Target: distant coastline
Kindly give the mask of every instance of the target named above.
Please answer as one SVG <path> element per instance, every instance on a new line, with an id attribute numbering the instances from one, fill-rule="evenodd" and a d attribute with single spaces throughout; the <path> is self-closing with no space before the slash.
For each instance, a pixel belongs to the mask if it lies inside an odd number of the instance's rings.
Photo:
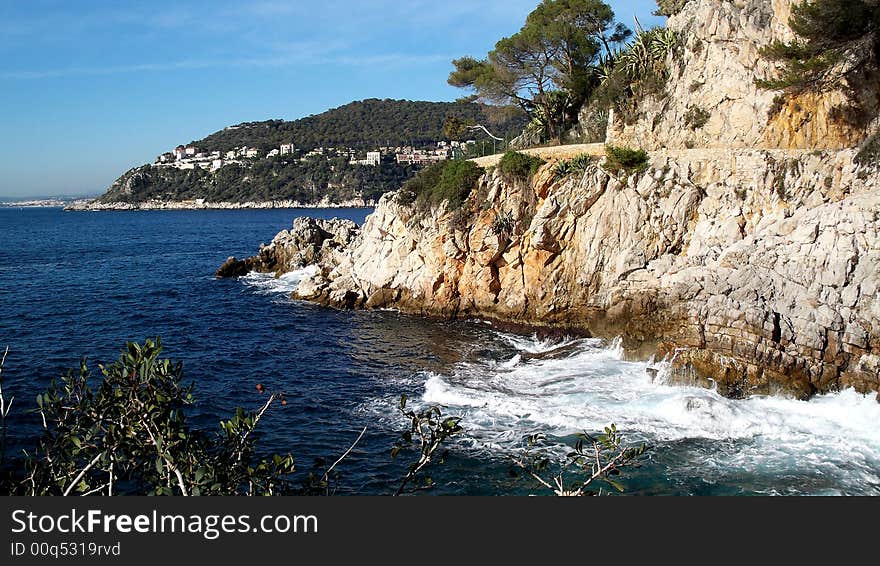
<path id="1" fill-rule="evenodd" d="M 0 201 L 0 208 L 52 208 L 65 207 L 91 202 L 90 200 L 84 199 L 59 199 L 51 198 L 49 199 L 34 199 L 19 201 Z"/>
<path id="2" fill-rule="evenodd" d="M 304 203 L 293 200 L 256 201 L 242 202 L 214 202 L 198 200 L 176 201 L 152 200 L 137 203 L 119 202 L 101 202 L 89 201 L 72 203 L 64 207 L 64 211 L 85 211 L 90 212 L 113 211 L 185 210 L 229 210 L 252 209 L 310 209 L 333 208 L 373 208 L 377 205 L 374 200 L 355 199 L 339 202 L 321 201 L 317 203 Z"/>

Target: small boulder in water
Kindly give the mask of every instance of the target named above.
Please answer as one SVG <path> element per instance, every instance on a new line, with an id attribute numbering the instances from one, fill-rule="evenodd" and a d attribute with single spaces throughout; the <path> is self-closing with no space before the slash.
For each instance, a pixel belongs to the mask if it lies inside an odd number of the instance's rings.
<path id="1" fill-rule="evenodd" d="M 216 277 L 223 278 L 227 278 L 238 277 L 246 275 L 251 271 L 251 266 L 247 260 L 238 260 L 235 256 L 230 256 L 220 267 L 215 274 Z"/>

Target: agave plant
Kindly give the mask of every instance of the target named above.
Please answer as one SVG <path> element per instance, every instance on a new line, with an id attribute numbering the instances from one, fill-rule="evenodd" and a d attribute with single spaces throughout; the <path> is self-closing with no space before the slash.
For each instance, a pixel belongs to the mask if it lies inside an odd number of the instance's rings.
<path id="1" fill-rule="evenodd" d="M 663 61 L 672 50 L 678 45 L 679 37 L 677 32 L 668 28 L 656 28 L 650 31 L 651 37 L 649 43 L 649 50 L 654 61 Z"/>
<path id="2" fill-rule="evenodd" d="M 526 127 L 526 132 L 531 135 L 538 136 L 543 139 L 548 135 L 551 130 L 551 120 L 555 119 L 557 122 L 563 119 L 569 109 L 572 99 L 567 91 L 556 91 L 546 92 L 543 96 L 548 105 L 544 106 L 537 106 L 533 114 L 531 122 Z"/>
<path id="3" fill-rule="evenodd" d="M 559 161 L 554 170 L 554 179 L 560 179 L 570 175 L 573 173 L 573 168 L 571 164 L 570 160 Z"/>
<path id="4" fill-rule="evenodd" d="M 603 82 L 607 80 L 611 77 L 622 54 L 621 50 L 617 49 L 607 54 L 601 54 L 593 70 L 600 82 Z"/>
<path id="5" fill-rule="evenodd" d="M 584 174 L 595 161 L 594 156 L 584 153 L 567 160 L 562 161 L 557 164 L 554 173 L 554 177 L 558 179 L 575 174 Z"/>
<path id="6" fill-rule="evenodd" d="M 595 162 L 594 156 L 584 153 L 573 158 L 568 161 L 573 172 L 582 173 L 586 172 L 587 170 Z"/>
<path id="7" fill-rule="evenodd" d="M 653 73 L 665 73 L 665 60 L 669 52 L 673 50 L 678 42 L 678 35 L 674 30 L 662 28 L 655 28 L 647 31 L 641 30 L 637 33 L 636 39 L 630 44 L 629 48 L 620 55 L 619 60 L 622 70 L 633 80 L 639 80 Z"/>

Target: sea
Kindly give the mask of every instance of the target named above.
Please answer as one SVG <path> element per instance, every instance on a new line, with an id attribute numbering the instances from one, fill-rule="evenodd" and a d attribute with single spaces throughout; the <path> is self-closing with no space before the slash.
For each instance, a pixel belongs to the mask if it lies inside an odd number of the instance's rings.
<path id="1" fill-rule="evenodd" d="M 39 433 L 34 398 L 53 379 L 86 358 L 91 366 L 116 360 L 126 342 L 161 337 L 164 357 L 182 361 L 186 380 L 195 384 L 196 405 L 189 412 L 194 426 L 211 430 L 238 407 L 255 411 L 264 401 L 256 386 L 285 393 L 286 405 L 274 404 L 262 421 L 257 445 L 262 452 L 292 452 L 303 480 L 319 459 L 334 462 L 365 432 L 350 454 L 338 466 L 337 494 L 385 495 L 395 491 L 413 457 L 409 452 L 391 458 L 392 448 L 408 424 L 399 411 L 399 397 L 407 395 L 410 407 L 439 406 L 443 414 L 460 417 L 463 432 L 447 442 L 448 455 L 429 469 L 434 486 L 418 495 L 549 495 L 550 491 L 518 470 L 533 434 L 545 438 L 543 451 L 553 463 L 564 458 L 582 432 L 594 435 L 613 423 L 626 442 L 650 446 L 638 468 L 627 468 L 619 478 L 624 495 L 880 495 L 880 405 L 873 396 L 848 390 L 803 401 L 776 396 L 729 400 L 712 390 L 668 384 L 662 360 L 629 361 L 616 341 L 509 331 L 484 320 L 434 321 L 390 311 L 342 312 L 290 299 L 290 293 L 305 273 L 296 271 L 279 278 L 255 273 L 238 279 L 216 280 L 214 272 L 228 256 L 247 257 L 301 215 L 364 221 L 369 209 L 104 212 L 66 212 L 59 208 L 0 208 L 0 349 L 10 348 L 2 376 L 3 395 L 15 398 L 8 422 L 11 446 L 26 446 Z"/>

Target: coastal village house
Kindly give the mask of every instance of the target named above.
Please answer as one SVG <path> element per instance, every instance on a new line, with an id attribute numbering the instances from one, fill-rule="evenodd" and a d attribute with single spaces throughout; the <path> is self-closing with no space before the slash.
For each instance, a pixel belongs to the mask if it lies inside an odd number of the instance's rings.
<path id="1" fill-rule="evenodd" d="M 304 154 L 299 160 L 319 158 L 344 157 L 348 159 L 350 164 L 376 167 L 381 165 L 383 155 L 393 155 L 398 164 L 425 165 L 453 158 L 457 147 L 475 143 L 470 140 L 464 143 L 439 141 L 433 148 L 419 149 L 411 146 L 399 147 L 383 147 L 377 150 L 366 152 L 366 159 L 358 159 L 358 150 L 351 148 L 317 147 Z M 195 146 L 187 146 L 179 145 L 171 151 L 159 155 L 156 160 L 157 165 L 186 170 L 198 168 L 215 172 L 227 164 L 243 163 L 241 159 L 258 159 L 262 154 L 259 149 L 243 146 L 225 152 L 215 151 L 201 151 Z M 296 149 L 293 143 L 286 143 L 265 153 L 265 159 L 296 154 Z"/>

